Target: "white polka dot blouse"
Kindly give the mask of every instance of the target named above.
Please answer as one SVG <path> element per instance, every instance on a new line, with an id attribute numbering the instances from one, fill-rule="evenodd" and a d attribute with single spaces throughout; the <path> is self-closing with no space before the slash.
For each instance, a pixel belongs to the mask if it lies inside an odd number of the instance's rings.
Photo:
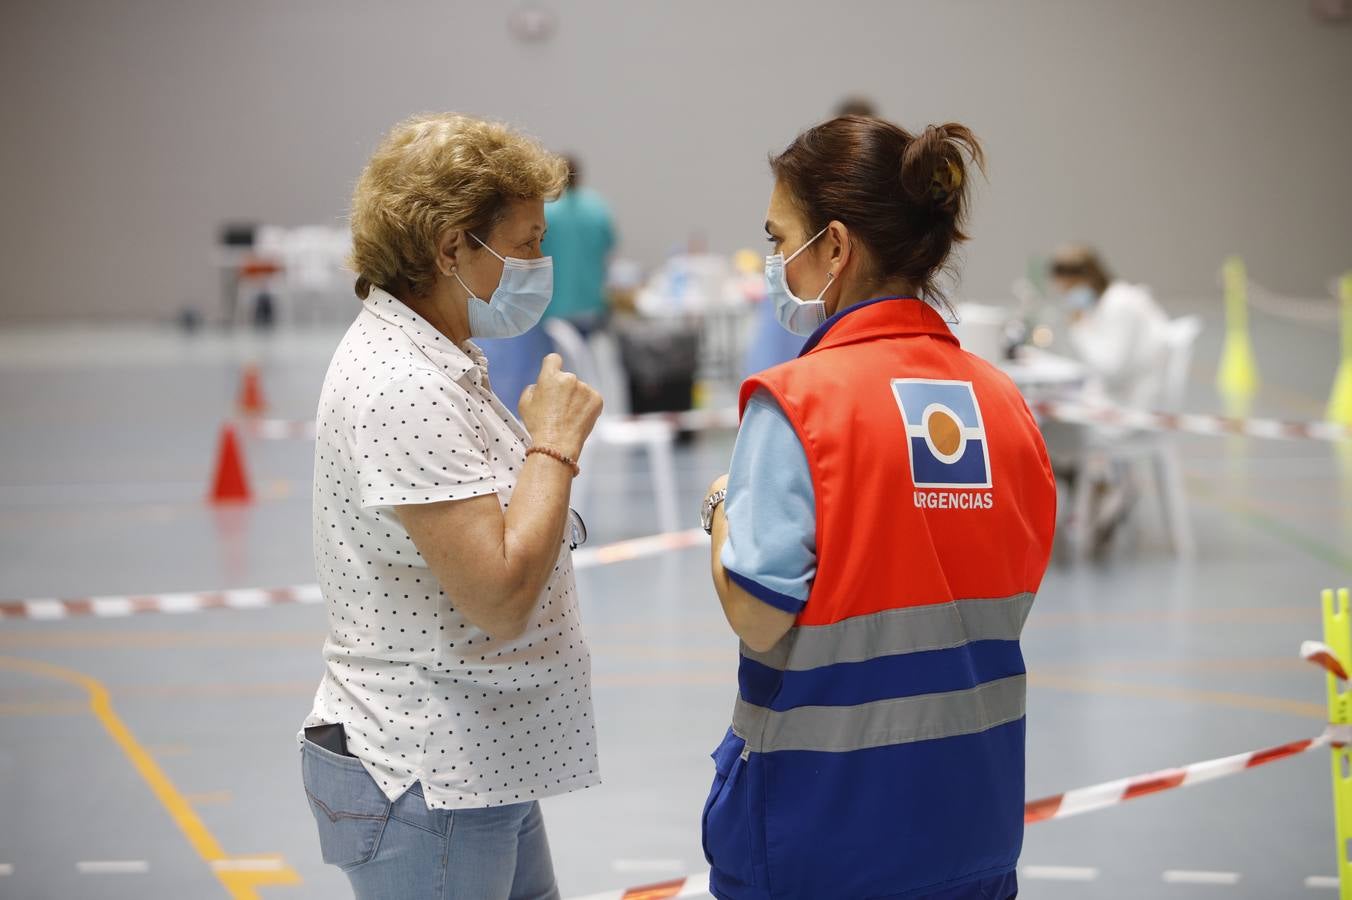
<path id="1" fill-rule="evenodd" d="M 494 640 L 468 622 L 436 580 L 393 512 L 393 506 L 497 495 L 505 510 L 524 461 L 530 435 L 491 391 L 484 355 L 472 343 L 458 347 L 400 301 L 376 289 L 332 356 L 318 408 L 313 507 L 313 542 L 316 568 L 328 615 L 329 633 L 323 649 L 325 673 L 304 726 L 341 722 L 349 748 L 392 801 L 416 781 L 431 808 L 475 808 L 525 802 L 599 783 L 590 682 L 590 658 L 579 619 L 571 552 L 565 542 L 525 634 L 511 641 Z"/>

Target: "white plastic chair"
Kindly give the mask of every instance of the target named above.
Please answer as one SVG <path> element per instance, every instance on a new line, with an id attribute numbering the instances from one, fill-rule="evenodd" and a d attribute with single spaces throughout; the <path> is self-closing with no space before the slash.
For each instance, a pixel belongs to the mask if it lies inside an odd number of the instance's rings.
<path id="1" fill-rule="evenodd" d="M 327 320 L 340 303 L 355 314 L 355 309 L 346 290 L 348 281 L 345 271 L 345 261 L 350 248 L 350 238 L 345 230 L 328 226 L 312 225 L 288 230 L 283 250 L 286 318 L 293 322 L 318 319 Z"/>
<path id="2" fill-rule="evenodd" d="M 254 301 L 259 294 L 267 293 L 273 301 L 276 315 L 286 286 L 285 259 L 288 230 L 279 226 L 263 225 L 256 229 L 252 246 L 227 258 L 230 266 L 237 268 L 244 260 L 255 259 L 275 264 L 279 270 L 267 276 L 237 277 L 234 285 L 235 297 L 230 309 L 231 320 L 228 324 L 232 326 L 250 322 L 255 314 Z"/>
<path id="3" fill-rule="evenodd" d="M 628 379 L 624 369 L 618 342 L 612 334 L 606 331 L 598 331 L 582 341 L 591 353 L 595 380 L 587 382 L 601 393 L 605 401 L 605 413 L 615 418 L 627 418 L 631 412 Z"/>
<path id="4" fill-rule="evenodd" d="M 597 423 L 580 464 L 592 458 L 590 448 L 597 443 L 619 447 L 643 447 L 648 454 L 660 529 L 665 532 L 678 531 L 680 524 L 677 508 L 675 469 L 673 447 L 676 431 L 669 422 L 658 420 L 636 421 L 627 419 L 618 414 L 607 392 L 618 395 L 614 375 L 603 375 L 597 356 L 575 327 L 562 319 L 545 319 L 544 329 L 565 361 L 565 365 L 583 381 L 601 391 L 606 407 Z M 595 476 L 592 465 L 582 464 L 583 473 L 574 484 L 574 504 L 581 506 Z M 616 397 L 616 406 L 627 409 Z"/>
<path id="5" fill-rule="evenodd" d="M 358 308 L 352 300 L 350 289 L 351 274 L 345 266 L 351 247 L 350 237 L 346 229 L 330 226 L 313 225 L 293 228 L 265 224 L 257 229 L 252 255 L 276 262 L 281 270 L 262 285 L 272 297 L 277 321 L 294 324 L 304 320 L 325 320 L 350 317 Z M 256 293 L 261 286 L 256 282 L 241 286 L 241 290 Z M 250 304 L 237 302 L 235 307 L 247 311 Z"/>
<path id="6" fill-rule="evenodd" d="M 1195 542 L 1189 517 L 1181 467 L 1173 433 L 1139 430 L 1090 441 L 1080 462 L 1072 498 L 1072 552 L 1076 560 L 1087 558 L 1092 534 L 1091 521 L 1093 492 L 1101 477 L 1111 474 L 1115 468 L 1139 466 L 1142 461 L 1148 463 L 1173 547 L 1179 558 L 1189 558 L 1195 553 Z M 1167 349 L 1164 373 L 1153 409 L 1175 413 L 1182 408 L 1194 344 L 1201 331 L 1202 322 L 1199 316 L 1187 316 L 1169 322 L 1166 338 Z"/>
<path id="7" fill-rule="evenodd" d="M 998 365 L 1005 361 L 1006 329 L 1012 314 L 1007 308 L 973 303 L 962 303 L 957 309 L 957 323 L 952 326 L 953 333 L 959 340 L 963 349 L 987 361 Z"/>

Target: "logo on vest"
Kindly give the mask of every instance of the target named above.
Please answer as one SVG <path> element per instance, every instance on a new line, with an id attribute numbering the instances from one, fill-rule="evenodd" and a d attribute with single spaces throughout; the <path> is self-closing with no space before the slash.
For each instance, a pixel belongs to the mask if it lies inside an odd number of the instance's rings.
<path id="1" fill-rule="evenodd" d="M 894 379 L 891 383 L 905 426 L 916 507 L 947 509 L 988 509 L 993 507 L 993 495 L 988 491 L 992 486 L 987 437 L 971 382 L 918 379 Z"/>

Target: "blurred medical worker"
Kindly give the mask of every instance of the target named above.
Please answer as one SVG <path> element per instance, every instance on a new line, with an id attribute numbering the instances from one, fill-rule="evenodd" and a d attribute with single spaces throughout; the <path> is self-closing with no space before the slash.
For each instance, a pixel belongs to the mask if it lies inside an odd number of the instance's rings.
<path id="1" fill-rule="evenodd" d="M 1069 344 L 1087 372 L 1082 399 L 1092 403 L 1108 403 L 1128 408 L 1153 409 L 1161 402 L 1166 382 L 1169 351 L 1169 320 L 1146 287 L 1112 277 L 1098 253 L 1085 245 L 1066 245 L 1056 251 L 1049 266 L 1054 290 L 1066 308 Z M 1099 473 L 1090 498 L 1087 529 L 1095 556 L 1108 551 L 1113 535 L 1130 514 L 1138 493 L 1129 468 L 1121 466 Z M 1072 423 L 1044 420 L 1043 432 L 1055 473 L 1069 486 L 1083 474 L 1083 456 L 1093 448 L 1121 440 L 1130 431 L 1117 425 Z"/>
<path id="2" fill-rule="evenodd" d="M 1090 389 L 1119 405 L 1143 409 L 1159 400 L 1168 350 L 1168 318 L 1145 287 L 1112 278 L 1096 251 L 1082 245 L 1068 245 L 1057 250 L 1051 262 L 1052 283 L 1066 306 L 1070 323 L 1068 335 L 1072 348 L 1091 375 Z"/>
<path id="3" fill-rule="evenodd" d="M 575 157 L 567 157 L 568 178 L 563 195 L 544 206 L 548 229 L 542 245 L 543 251 L 555 260 L 555 281 L 554 294 L 545 316 L 567 320 L 585 337 L 604 327 L 610 314 L 606 292 L 607 262 L 616 241 L 612 214 L 607 203 L 596 190 L 583 186 L 581 164 Z"/>

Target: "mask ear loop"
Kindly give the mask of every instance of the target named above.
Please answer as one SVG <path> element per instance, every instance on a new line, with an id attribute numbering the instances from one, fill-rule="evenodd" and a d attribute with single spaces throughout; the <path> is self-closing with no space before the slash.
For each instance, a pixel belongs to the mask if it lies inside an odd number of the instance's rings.
<path id="1" fill-rule="evenodd" d="M 484 302 L 474 294 L 474 293 L 465 283 L 458 274 L 458 272 L 453 270 L 452 275 L 459 283 L 466 292 L 470 300 L 480 300 L 480 302 Z"/>
<path id="2" fill-rule="evenodd" d="M 806 242 L 790 256 L 784 260 L 784 267 L 806 249 L 826 232 L 830 228 L 829 224 L 824 227 Z M 819 293 L 813 302 L 819 302 L 833 282 L 835 277 L 834 273 L 829 273 L 826 284 Z"/>
<path id="3" fill-rule="evenodd" d="M 833 283 L 836 276 L 834 272 L 828 272 L 827 282 L 817 297 L 815 302 L 820 302 L 825 293 Z M 818 233 L 817 238 L 829 228 L 829 223 L 828 226 Z M 816 240 L 815 236 L 812 240 Z"/>
<path id="4" fill-rule="evenodd" d="M 465 232 L 485 249 L 505 264 L 507 262 L 506 258 L 502 256 L 495 251 L 485 242 L 472 233 L 473 232 Z"/>
<path id="5" fill-rule="evenodd" d="M 466 231 L 465 234 L 472 238 L 491 254 L 506 264 L 506 259 L 493 250 L 489 245 L 470 231 Z M 486 302 L 479 298 L 474 293 L 459 276 L 457 270 L 452 270 L 452 274 L 466 292 L 470 299 Z"/>
<path id="6" fill-rule="evenodd" d="M 822 298 L 826 292 L 833 283 L 835 277 L 834 273 L 828 273 L 827 281 L 826 284 L 813 302 L 821 302 Z"/>
<path id="7" fill-rule="evenodd" d="M 830 228 L 829 224 L 822 229 L 806 242 L 797 250 L 784 261 L 786 266 L 790 262 L 805 250 L 823 234 Z"/>

